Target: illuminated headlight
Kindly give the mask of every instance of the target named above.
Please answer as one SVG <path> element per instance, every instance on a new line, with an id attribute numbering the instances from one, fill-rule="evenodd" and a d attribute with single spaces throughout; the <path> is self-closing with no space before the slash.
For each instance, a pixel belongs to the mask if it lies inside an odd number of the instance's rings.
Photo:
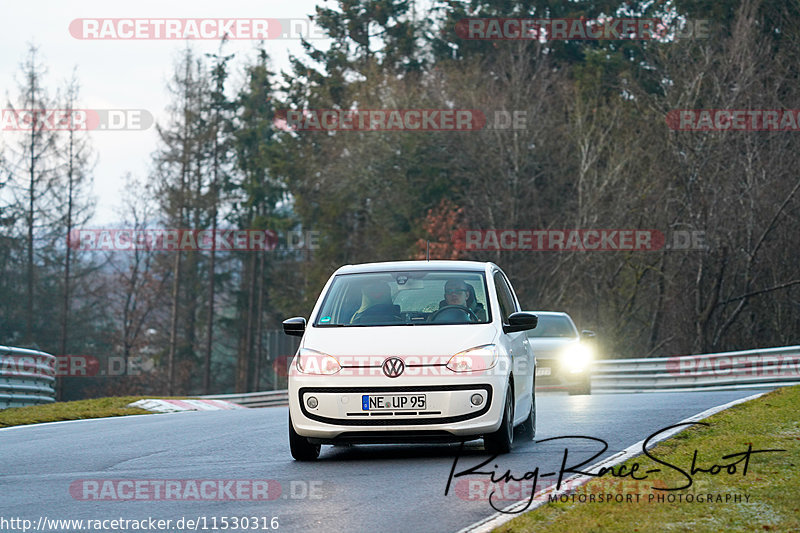
<path id="1" fill-rule="evenodd" d="M 456 372 L 473 372 L 486 370 L 492 368 L 497 364 L 498 354 L 496 345 L 490 344 L 469 349 L 456 354 L 450 358 L 446 366 L 450 370 Z"/>
<path id="2" fill-rule="evenodd" d="M 299 372 L 307 374 L 328 375 L 334 374 L 341 370 L 341 365 L 334 357 L 311 349 L 301 348 L 296 357 L 296 365 Z"/>
<path id="3" fill-rule="evenodd" d="M 582 372 L 591 364 L 593 357 L 592 351 L 588 346 L 578 343 L 574 343 L 565 348 L 561 355 L 561 363 L 569 372 L 576 373 Z"/>

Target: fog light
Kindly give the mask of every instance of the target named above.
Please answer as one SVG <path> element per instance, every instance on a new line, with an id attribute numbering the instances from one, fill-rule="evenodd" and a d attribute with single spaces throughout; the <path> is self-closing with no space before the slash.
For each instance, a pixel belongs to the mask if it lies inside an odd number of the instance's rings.
<path id="1" fill-rule="evenodd" d="M 318 405 L 318 401 L 316 397 L 310 396 L 307 400 L 307 405 L 308 407 L 313 409 L 317 407 Z"/>
<path id="2" fill-rule="evenodd" d="M 478 406 L 482 404 L 483 403 L 483 399 L 482 395 L 476 393 L 471 396 L 471 403 L 476 406 Z"/>

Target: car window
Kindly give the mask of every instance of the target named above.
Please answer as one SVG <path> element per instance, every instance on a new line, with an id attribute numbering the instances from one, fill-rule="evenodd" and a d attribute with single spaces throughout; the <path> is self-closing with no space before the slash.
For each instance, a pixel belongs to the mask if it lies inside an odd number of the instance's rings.
<path id="1" fill-rule="evenodd" d="M 379 272 L 337 275 L 326 294 L 314 325 L 322 327 L 370 326 L 387 325 L 423 325 L 489 323 L 491 318 L 487 303 L 487 295 L 485 278 L 483 272 L 437 271 L 424 271 L 396 272 Z"/>
<path id="2" fill-rule="evenodd" d="M 503 275 L 499 272 L 495 272 L 494 278 L 498 301 L 500 306 L 502 316 L 504 323 L 508 323 L 508 316 L 516 311 L 514 300 L 510 289 Z"/>
<path id="3" fill-rule="evenodd" d="M 536 328 L 528 331 L 528 337 L 534 338 L 551 337 L 561 338 L 568 337 L 578 337 L 577 331 L 568 317 L 556 315 L 545 315 L 539 314 L 538 324 Z"/>

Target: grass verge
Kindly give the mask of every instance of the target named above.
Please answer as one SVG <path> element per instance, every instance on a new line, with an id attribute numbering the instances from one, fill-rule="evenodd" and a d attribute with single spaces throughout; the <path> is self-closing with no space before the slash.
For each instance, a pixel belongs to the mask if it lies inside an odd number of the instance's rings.
<path id="1" fill-rule="evenodd" d="M 112 397 L 45 404 L 0 410 L 0 428 L 15 426 L 57 421 L 85 419 L 142 414 L 152 414 L 148 411 L 137 408 L 130 408 L 126 406 L 133 402 L 148 397 L 138 396 L 129 396 L 127 397 Z"/>
<path id="2" fill-rule="evenodd" d="M 687 478 L 679 472 L 659 464 L 646 456 L 639 456 L 624 463 L 628 473 L 634 463 L 639 463 L 638 477 L 648 469 L 661 468 L 660 472 L 648 474 L 648 479 L 643 481 L 606 476 L 594 479 L 577 489 L 563 501 L 552 502 L 518 517 L 496 529 L 495 533 L 549 532 L 714 531 L 800 531 L 800 399 L 800 385 L 778 389 L 755 400 L 738 405 L 704 420 L 709 426 L 693 426 L 650 450 L 652 456 L 690 473 L 695 449 L 698 467 L 709 469 L 714 465 L 727 465 L 743 457 L 722 459 L 725 455 L 746 452 L 750 443 L 753 449 L 782 449 L 786 452 L 751 454 L 746 475 L 743 475 L 744 460 L 736 466 L 736 472 L 730 475 L 725 468 L 717 474 L 696 471 L 691 488 L 674 492 L 653 491 L 652 487 L 679 487 L 686 484 Z M 619 501 L 618 494 L 634 496 Z M 601 494 L 608 495 L 602 503 L 598 501 Z M 668 495 L 673 495 L 673 502 L 668 501 Z"/>

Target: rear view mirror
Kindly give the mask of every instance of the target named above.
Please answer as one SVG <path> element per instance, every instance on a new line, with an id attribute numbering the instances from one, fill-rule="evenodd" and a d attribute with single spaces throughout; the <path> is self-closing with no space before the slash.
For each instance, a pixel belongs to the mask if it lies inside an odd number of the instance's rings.
<path id="1" fill-rule="evenodd" d="M 582 330 L 581 333 L 581 337 L 585 339 L 593 339 L 596 335 L 594 331 L 588 330 Z"/>

